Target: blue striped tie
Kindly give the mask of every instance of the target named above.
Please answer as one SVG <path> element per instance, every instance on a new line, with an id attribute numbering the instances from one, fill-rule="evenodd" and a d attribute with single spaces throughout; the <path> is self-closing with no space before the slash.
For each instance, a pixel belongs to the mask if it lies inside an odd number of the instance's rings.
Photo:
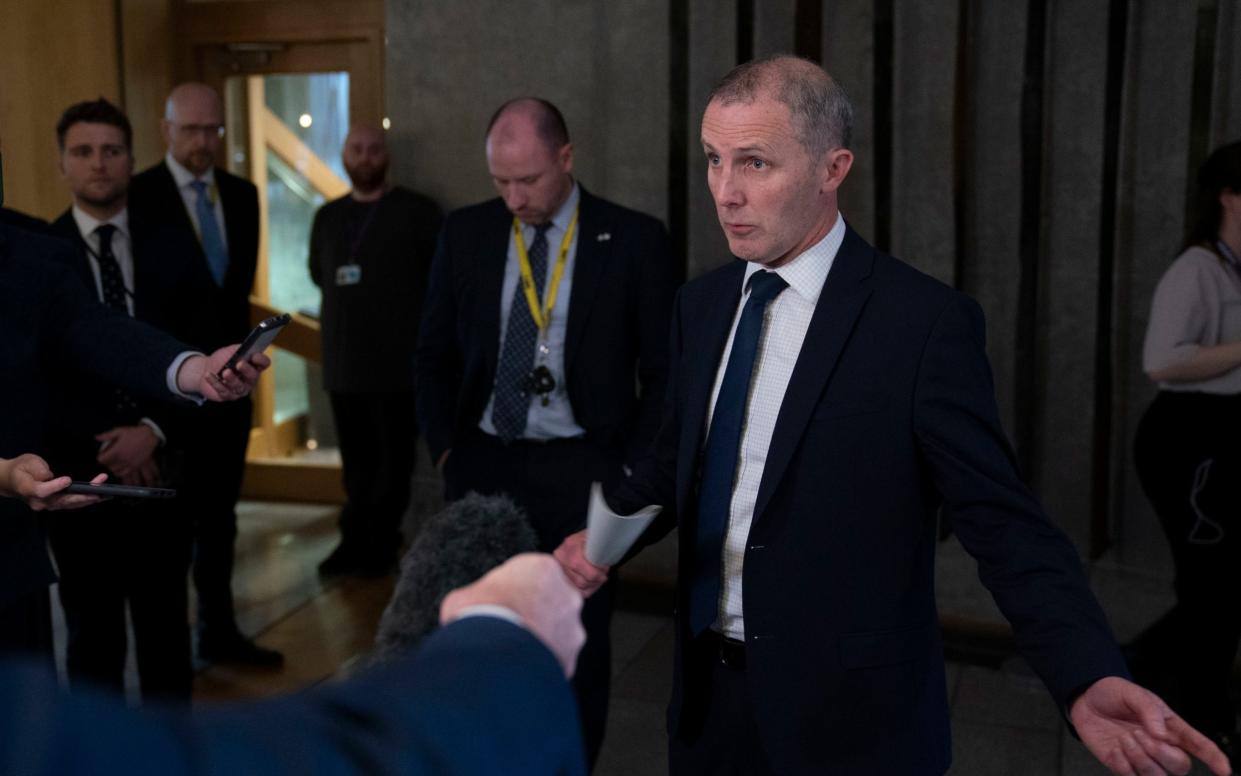
<path id="1" fill-rule="evenodd" d="M 199 226 L 202 245 L 213 277 L 217 285 L 223 285 L 229 259 L 227 251 L 216 216 L 214 204 L 207 194 L 207 183 L 202 180 L 195 180 L 189 184 L 197 194 L 195 209 Z"/>

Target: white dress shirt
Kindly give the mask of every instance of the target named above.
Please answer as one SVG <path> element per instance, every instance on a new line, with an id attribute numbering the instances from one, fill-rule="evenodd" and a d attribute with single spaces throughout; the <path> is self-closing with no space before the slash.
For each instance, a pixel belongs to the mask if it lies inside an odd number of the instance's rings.
<path id="1" fill-rule="evenodd" d="M 744 620 L 742 606 L 742 576 L 745 550 L 768 451 L 780 409 L 819 297 L 845 234 L 844 218 L 838 215 L 834 226 L 820 241 L 775 271 L 789 286 L 768 305 L 755 361 L 739 447 L 738 463 L 729 510 L 728 525 L 723 548 L 719 616 L 714 628 L 729 638 L 744 640 Z M 752 262 L 747 265 L 742 284 L 742 296 L 738 303 L 725 349 L 718 367 L 708 411 L 707 428 L 710 424 L 742 310 L 749 296 L 748 281 L 754 273 L 765 269 L 762 265 Z"/>
<path id="2" fill-rule="evenodd" d="M 165 155 L 165 161 L 173 177 L 195 231 L 201 241 L 201 226 L 198 219 L 197 210 L 198 193 L 190 185 L 197 180 L 203 180 L 207 185 L 206 192 L 212 202 L 220 232 L 220 238 L 227 252 L 228 240 L 223 208 L 214 176 L 214 166 L 201 176 L 196 176 L 173 158 L 170 152 Z"/>

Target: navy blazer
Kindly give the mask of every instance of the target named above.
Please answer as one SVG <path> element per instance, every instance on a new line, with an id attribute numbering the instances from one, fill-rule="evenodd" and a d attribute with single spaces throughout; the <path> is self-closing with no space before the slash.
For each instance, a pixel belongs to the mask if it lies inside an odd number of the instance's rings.
<path id="1" fill-rule="evenodd" d="M 0 457 L 11 458 L 24 453 L 47 454 L 46 431 L 50 417 L 62 409 L 53 404 L 50 388 L 58 380 L 69 380 L 84 375 L 123 385 L 139 397 L 173 399 L 166 386 L 166 371 L 176 356 L 189 347 L 163 334 L 99 304 L 87 288 L 67 267 L 75 260 L 71 248 L 63 241 L 0 225 L 0 376 Z M 48 584 L 54 578 L 46 553 L 43 525 L 21 502 L 0 497 L 0 606 Z"/>
<path id="2" fill-rule="evenodd" d="M 575 419 L 593 441 L 632 460 L 648 445 L 658 427 L 660 406 L 667 374 L 667 324 L 681 269 L 670 258 L 667 232 L 657 219 L 597 198 L 581 188 L 577 249 L 568 316 L 565 361 L 566 386 Z M 454 438 L 478 425 L 493 390 L 499 352 L 501 296 L 512 217 L 500 198 L 451 212 L 443 226 L 433 262 L 416 357 L 415 381 L 418 421 L 435 461 L 452 446 Z"/>
<path id="3" fill-rule="evenodd" d="M 826 281 L 780 409 L 763 473 L 744 560 L 743 583 L 748 679 L 765 748 L 777 773 L 936 774 L 946 771 L 951 756 L 944 668 L 934 593 L 936 522 L 941 506 L 1015 632 L 1019 648 L 1064 708 L 1089 683 L 1105 675 L 1125 675 L 1124 665 L 1069 539 L 1053 525 L 1022 481 L 999 422 L 979 306 L 965 296 L 875 249 L 849 229 Z M 609 500 L 624 512 L 648 503 L 675 504 L 679 527 L 678 644 L 669 729 L 693 717 L 701 678 L 687 660 L 689 580 L 696 535 L 695 491 L 708 402 L 742 287 L 744 264 L 738 260 L 683 287 L 673 314 L 670 380 L 663 424 L 653 452 Z M 654 542 L 673 527 L 666 519 L 649 529 L 642 542 Z"/>
<path id="4" fill-rule="evenodd" d="M 145 416 L 154 420 L 174 447 L 180 445 L 179 430 L 190 409 L 161 400 L 137 401 L 137 412 L 123 415 L 116 410 L 111 384 L 93 379 L 57 380 L 51 395 L 60 408 L 51 426 L 49 462 L 55 472 L 86 478 L 98 473 L 100 467 L 95 461 L 98 445 L 94 440 L 95 434 L 123 425 L 133 425 Z M 179 338 L 187 339 L 192 336 L 201 318 L 210 312 L 195 307 L 193 289 L 196 282 L 194 268 L 187 255 L 188 247 L 174 230 L 156 225 L 134 224 L 131 220 L 130 231 L 133 265 L 133 317 Z M 88 256 L 88 248 L 69 209 L 50 225 L 49 234 L 67 241 L 73 248 L 68 266 L 96 299 L 98 291 Z"/>
<path id="5" fill-rule="evenodd" d="M 257 263 L 259 231 L 259 210 L 257 190 L 254 185 L 217 167 L 214 173 L 224 215 L 224 226 L 229 254 L 229 263 L 222 286 L 216 284 L 189 214 L 170 170 L 164 160 L 133 177 L 129 191 L 129 209 L 132 229 L 140 233 L 148 225 L 173 229 L 178 238 L 178 245 L 185 245 L 194 259 L 194 291 L 185 301 L 210 312 L 199 317 L 195 331 L 182 334 L 188 342 L 208 353 L 220 347 L 241 342 L 251 328 L 249 298 L 253 286 Z"/>
<path id="6" fill-rule="evenodd" d="M 345 682 L 329 682 L 300 693 L 272 700 L 196 709 L 192 715 L 179 709 L 126 709 L 118 696 L 60 693 L 52 673 L 14 664 L 0 665 L 0 772 L 29 775 L 118 773 L 169 776 L 180 774 L 287 774 L 292 775 L 405 774 L 420 776 L 577 776 L 586 773 L 574 699 L 557 661 L 548 649 L 520 627 L 488 616 L 457 621 L 426 638 L 416 653 Z"/>

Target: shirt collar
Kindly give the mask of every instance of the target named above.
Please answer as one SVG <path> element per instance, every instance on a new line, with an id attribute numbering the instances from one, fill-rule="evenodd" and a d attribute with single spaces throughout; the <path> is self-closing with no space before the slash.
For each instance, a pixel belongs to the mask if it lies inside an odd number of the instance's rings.
<path id="1" fill-rule="evenodd" d="M 196 180 L 202 180 L 206 182 L 210 191 L 215 188 L 214 174 L 214 167 L 210 167 L 202 176 L 196 176 L 173 158 L 170 151 L 165 154 L 165 162 L 173 177 L 178 189 L 184 189 Z"/>
<path id="2" fill-rule="evenodd" d="M 571 190 L 565 201 L 549 220 L 553 230 L 559 233 L 566 232 L 580 201 L 580 189 L 575 180 Z M 523 234 L 534 236 L 536 226 L 528 224 L 523 224 Z"/>
<path id="3" fill-rule="evenodd" d="M 773 271 L 786 281 L 791 289 L 811 304 L 816 304 L 839 249 L 843 241 L 846 229 L 842 214 L 838 213 L 834 225 L 822 239 L 785 264 Z M 757 262 L 747 262 L 742 287 L 744 292 L 752 275 L 766 268 Z"/>
<path id="4" fill-rule="evenodd" d="M 126 207 L 106 221 L 100 221 L 83 210 L 75 203 L 72 208 L 72 215 L 81 235 L 85 237 L 92 235 L 98 227 L 105 223 L 111 224 L 116 227 L 118 231 L 128 239 L 128 212 Z"/>

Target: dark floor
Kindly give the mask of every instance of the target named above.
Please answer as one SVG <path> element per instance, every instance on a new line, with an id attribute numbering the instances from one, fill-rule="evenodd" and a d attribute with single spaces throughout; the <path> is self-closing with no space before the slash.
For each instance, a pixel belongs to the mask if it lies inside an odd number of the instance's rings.
<path id="1" fill-rule="evenodd" d="M 394 580 L 320 582 L 314 569 L 335 543 L 335 507 L 247 502 L 239 506 L 240 534 L 235 585 L 240 624 L 263 644 L 286 652 L 286 669 L 273 673 L 200 666 L 195 685 L 196 703 L 260 697 L 319 683 L 366 651 Z M 989 667 L 961 661 L 948 662 L 948 687 L 952 715 L 954 764 L 950 773 L 960 776 L 1071 776 L 1106 773 L 1067 732 L 1050 697 L 1017 657 Z M 671 623 L 667 617 L 630 610 L 617 611 L 613 626 L 614 693 L 607 738 L 596 773 L 602 776 L 665 774 L 664 708 L 669 690 L 672 648 Z M 1091 580 L 1122 640 L 1153 619 L 1168 603 L 1167 583 L 1096 565 Z M 952 541 L 942 548 L 938 583 L 942 608 L 950 616 L 995 617 L 994 606 L 979 588 L 969 560 Z M 63 625 L 56 636 L 63 643 Z"/>

